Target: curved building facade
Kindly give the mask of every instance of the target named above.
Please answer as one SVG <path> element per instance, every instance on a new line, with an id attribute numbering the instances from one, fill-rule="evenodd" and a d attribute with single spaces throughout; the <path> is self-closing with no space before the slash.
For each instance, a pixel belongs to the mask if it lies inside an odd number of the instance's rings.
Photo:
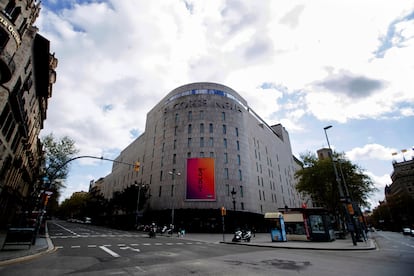
<path id="1" fill-rule="evenodd" d="M 216 220 L 220 214 L 219 209 L 225 206 L 229 215 L 240 218 L 263 217 L 263 213 L 274 211 L 280 208 L 301 206 L 302 200 L 296 189 L 294 175 L 297 165 L 293 156 L 287 131 L 280 125 L 269 126 L 249 107 L 247 102 L 234 90 L 221 84 L 201 82 L 189 84 L 176 88 L 164 97 L 147 115 L 145 132 L 121 152 L 117 160 L 126 163 L 140 162 L 140 169 L 137 173 L 132 168 L 120 163 L 114 163 L 113 170 L 104 180 L 104 189 L 105 197 L 110 198 L 114 191 L 120 191 L 134 183 L 140 183 L 149 185 L 151 194 L 146 207 L 158 218 L 165 223 L 172 209 L 176 214 L 176 225 L 182 223 L 187 227 L 196 220 L 201 224 Z"/>

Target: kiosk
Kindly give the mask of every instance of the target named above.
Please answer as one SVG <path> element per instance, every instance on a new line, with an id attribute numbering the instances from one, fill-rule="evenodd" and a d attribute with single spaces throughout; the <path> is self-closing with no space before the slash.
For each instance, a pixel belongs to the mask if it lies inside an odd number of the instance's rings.
<path id="1" fill-rule="evenodd" d="M 285 227 L 283 215 L 281 212 L 272 212 L 270 213 L 265 213 L 265 219 L 270 229 L 271 238 L 272 242 L 287 242 Z"/>

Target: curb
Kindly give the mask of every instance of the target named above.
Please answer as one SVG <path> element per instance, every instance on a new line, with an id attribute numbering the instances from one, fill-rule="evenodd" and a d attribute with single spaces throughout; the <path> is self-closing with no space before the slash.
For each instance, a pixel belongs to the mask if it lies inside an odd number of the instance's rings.
<path id="1" fill-rule="evenodd" d="M 286 246 L 282 246 L 253 243 L 246 243 L 226 242 L 220 241 L 220 243 L 224 244 L 228 244 L 246 246 L 264 247 L 267 248 L 288 249 L 305 250 L 309 250 L 330 251 L 363 251 L 376 250 L 377 248 L 375 241 L 371 240 L 370 241 L 370 246 L 361 248 L 362 247 L 348 248 L 334 248 L 320 247 L 322 248 L 309 247 L 303 246 L 305 247 Z"/>

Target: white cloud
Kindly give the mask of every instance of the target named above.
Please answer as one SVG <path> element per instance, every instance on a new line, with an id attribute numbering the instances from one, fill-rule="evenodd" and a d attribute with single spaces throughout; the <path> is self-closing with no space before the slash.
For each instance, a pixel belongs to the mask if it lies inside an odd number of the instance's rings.
<path id="1" fill-rule="evenodd" d="M 346 156 L 351 160 L 362 160 L 371 159 L 388 160 L 392 160 L 393 158 L 392 154 L 399 151 L 394 148 L 388 148 L 378 144 L 368 144 L 363 147 L 358 147 L 346 152 Z"/>

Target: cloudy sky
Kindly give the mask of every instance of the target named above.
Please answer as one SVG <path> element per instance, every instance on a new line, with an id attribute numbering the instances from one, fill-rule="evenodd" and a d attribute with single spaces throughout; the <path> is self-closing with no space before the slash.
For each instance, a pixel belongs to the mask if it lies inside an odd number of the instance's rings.
<path id="1" fill-rule="evenodd" d="M 294 156 L 327 146 L 323 127 L 333 125 L 328 131 L 329 141 L 334 150 L 346 153 L 347 158 L 364 169 L 380 191 L 371 196 L 372 208 L 382 199 L 384 186 L 391 183 L 392 160 L 412 159 L 414 142 L 414 3 L 408 0 L 380 1 L 375 0 L 355 1 L 308 1 L 164 0 L 160 1 L 130 0 L 43 0 L 41 13 L 36 23 L 40 33 L 51 41 L 51 50 L 58 59 L 57 78 L 49 104 L 48 114 L 43 135 L 52 132 L 58 137 L 67 135 L 74 139 L 81 154 L 114 158 L 132 141 L 144 131 L 147 112 L 174 88 L 192 82 L 217 82 L 233 88 L 247 100 L 251 108 L 270 124 L 282 123 L 290 134 Z M 72 164 L 62 199 L 67 198 L 75 191 L 88 190 L 90 180 L 106 176 L 111 170 L 112 162 L 90 159 L 80 159 Z M 402 149 L 408 150 L 403 157 Z"/>

